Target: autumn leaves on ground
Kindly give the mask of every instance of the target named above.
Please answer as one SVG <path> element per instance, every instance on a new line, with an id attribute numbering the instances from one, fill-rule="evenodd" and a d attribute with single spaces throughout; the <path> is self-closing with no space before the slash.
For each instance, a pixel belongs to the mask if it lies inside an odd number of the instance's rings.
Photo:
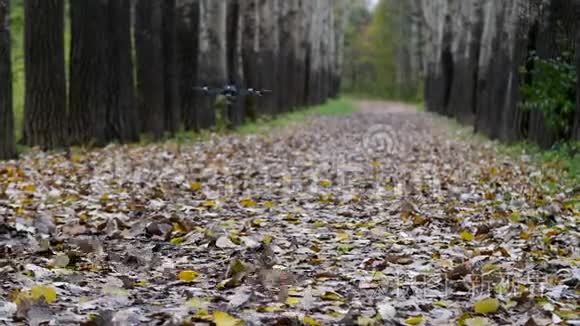
<path id="1" fill-rule="evenodd" d="M 189 144 L 113 145 L 101 150 L 67 155 L 30 152 L 18 161 L 0 163 L 0 323 L 42 323 L 98 325 L 239 325 L 316 325 L 447 324 L 480 325 L 507 324 L 543 325 L 577 319 L 579 270 L 576 249 L 578 242 L 578 189 L 568 188 L 556 171 L 540 170 L 526 156 L 510 157 L 499 155 L 491 143 L 461 141 L 465 133 L 450 128 L 437 118 L 401 105 L 365 101 L 353 115 L 320 116 L 305 124 L 295 124 L 260 135 L 217 135 Z"/>

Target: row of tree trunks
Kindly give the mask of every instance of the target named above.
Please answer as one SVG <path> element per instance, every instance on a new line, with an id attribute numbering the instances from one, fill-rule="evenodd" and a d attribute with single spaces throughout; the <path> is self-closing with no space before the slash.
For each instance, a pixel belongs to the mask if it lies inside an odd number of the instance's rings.
<path id="1" fill-rule="evenodd" d="M 14 139 L 14 126 L 12 106 L 12 84 L 11 61 L 11 37 L 9 23 L 9 11 L 10 1 L 0 2 L 0 159 L 10 159 L 16 157 L 16 151 Z"/>
<path id="2" fill-rule="evenodd" d="M 423 52 L 425 57 L 425 99 L 428 110 L 455 118 L 464 123 L 474 125 L 475 130 L 494 138 L 509 142 L 525 139 L 546 147 L 569 135 L 558 134 L 550 129 L 542 111 L 522 109 L 520 88 L 527 81 L 522 79 L 521 67 L 528 65 L 530 56 L 535 54 L 544 59 L 552 59 L 562 55 L 561 42 L 561 24 L 578 19 L 578 14 L 574 15 L 574 7 L 578 8 L 580 4 L 561 0 L 550 0 L 542 11 L 529 2 L 520 0 L 506 2 L 489 0 L 480 1 L 472 0 L 457 1 L 449 0 L 419 0 L 421 9 L 411 15 L 419 18 L 428 33 Z M 412 40 L 420 37 L 411 35 Z M 575 42 L 569 37 L 568 42 Z"/>
<path id="3" fill-rule="evenodd" d="M 26 91 L 23 136 L 23 144 L 49 149 L 79 145 L 103 145 L 111 141 L 133 142 L 144 132 L 157 140 L 182 128 L 189 130 L 214 128 L 218 122 L 235 127 L 262 114 L 274 115 L 310 104 L 319 104 L 329 97 L 337 95 L 340 84 L 343 15 L 340 10 L 346 1 L 268 0 L 104 0 L 92 1 L 70 0 L 71 40 L 70 65 L 65 67 L 64 24 L 64 0 L 25 0 L 25 39 Z M 3 46 L 0 68 L 2 73 L 0 124 L 1 128 L 0 151 L 3 157 L 15 156 L 10 77 L 10 46 Z M 227 82 L 243 87 L 270 89 L 274 91 L 259 99 L 247 98 L 231 106 L 215 105 L 215 99 L 196 92 L 195 86 L 223 87 Z M 9 42 L 7 0 L 2 2 L 2 41 Z M 65 69 L 69 69 L 70 80 L 67 84 Z"/>

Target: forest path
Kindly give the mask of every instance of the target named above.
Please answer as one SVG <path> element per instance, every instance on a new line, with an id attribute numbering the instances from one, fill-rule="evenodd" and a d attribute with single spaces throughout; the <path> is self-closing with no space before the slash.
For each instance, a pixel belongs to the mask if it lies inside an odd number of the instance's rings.
<path id="1" fill-rule="evenodd" d="M 380 320 L 436 324 L 479 316 L 498 323 L 525 322 L 533 315 L 537 324 L 574 311 L 578 296 L 571 288 L 579 282 L 573 247 L 578 241 L 576 195 L 556 182 L 559 177 L 525 162 L 498 155 L 492 145 L 463 142 L 437 119 L 401 104 L 367 101 L 358 103 L 360 111 L 350 116 L 315 118 L 311 123 L 293 126 L 264 135 L 244 136 L 239 135 L 219 136 L 182 146 L 178 153 L 175 145 L 113 146 L 97 151 L 73 154 L 70 159 L 58 154 L 31 154 L 16 162 L 0 163 L 0 321 L 12 321 L 15 316 L 33 321 L 56 320 L 58 324 L 95 320 L 91 325 L 176 324 L 185 320 L 235 326 L 238 318 L 252 325 L 268 324 L 289 325 L 298 319 L 309 325 L 388 323 Z M 534 300 L 541 296 L 554 309 L 545 309 Z M 551 182 L 550 193 L 539 185 Z M 481 298 L 495 296 L 473 308 Z"/>

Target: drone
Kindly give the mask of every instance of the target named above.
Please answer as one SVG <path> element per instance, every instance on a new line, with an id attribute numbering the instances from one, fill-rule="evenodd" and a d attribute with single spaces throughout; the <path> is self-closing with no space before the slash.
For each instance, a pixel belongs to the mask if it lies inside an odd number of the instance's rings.
<path id="1" fill-rule="evenodd" d="M 265 89 L 260 90 L 253 88 L 239 88 L 235 85 L 229 84 L 221 88 L 213 88 L 206 86 L 198 87 L 194 87 L 194 89 L 203 93 L 209 96 L 224 96 L 228 104 L 232 104 L 240 97 L 250 96 L 261 97 L 268 93 L 270 93 L 273 91 Z"/>

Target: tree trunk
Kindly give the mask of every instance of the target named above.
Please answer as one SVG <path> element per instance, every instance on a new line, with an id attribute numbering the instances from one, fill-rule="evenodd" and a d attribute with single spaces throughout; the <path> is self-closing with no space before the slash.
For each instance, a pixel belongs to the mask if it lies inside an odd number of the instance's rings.
<path id="1" fill-rule="evenodd" d="M 163 33 L 163 19 L 162 14 L 163 0 L 137 0 L 136 5 L 136 16 L 135 37 L 137 61 L 137 79 L 139 102 L 139 111 L 143 121 L 142 131 L 149 134 L 155 139 L 159 139 L 163 137 L 165 126 L 165 112 L 164 108 L 165 98 L 165 90 L 164 83 L 165 75 L 163 43 L 162 37 Z"/>
<path id="2" fill-rule="evenodd" d="M 132 0 L 109 0 L 109 9 L 108 32 L 109 44 L 107 56 L 109 65 L 108 94 L 108 128 L 107 135 L 108 140 L 117 139 L 124 143 L 138 141 L 139 137 L 139 118 L 135 101 L 134 69 L 133 60 L 133 51 L 131 30 L 132 26 L 131 17 L 131 4 Z"/>
<path id="3" fill-rule="evenodd" d="M 228 77 L 229 83 L 240 87 L 244 86 L 242 63 L 242 40 L 243 21 L 241 18 L 241 1 L 245 0 L 228 0 L 227 9 L 227 49 Z M 229 108 L 228 117 L 231 129 L 239 126 L 243 123 L 244 117 L 244 106 L 245 102 L 242 98 L 238 98 Z"/>
<path id="4" fill-rule="evenodd" d="M 107 57 L 108 40 L 107 35 L 107 0 L 88 1 L 84 0 L 71 0 L 70 5 L 72 38 L 71 39 L 70 80 L 69 107 L 69 127 L 70 143 L 76 145 L 85 144 L 104 145 L 108 140 L 106 136 L 107 126 L 107 80 L 109 64 Z"/>
<path id="5" fill-rule="evenodd" d="M 176 0 L 164 0 L 162 4 L 163 26 L 162 44 L 163 48 L 164 64 L 164 94 L 165 130 L 173 135 L 180 129 L 180 123 L 181 109 L 179 86 L 179 67 L 177 58 L 177 37 L 176 20 L 177 16 L 176 9 Z"/>
<path id="6" fill-rule="evenodd" d="M 254 88 L 258 88 L 261 83 L 259 81 L 259 59 L 260 37 L 259 31 L 260 21 L 258 0 L 244 0 L 240 3 L 240 7 L 243 23 L 242 42 L 242 61 L 245 84 L 246 87 Z M 257 104 L 257 100 L 252 97 L 245 98 L 245 116 L 252 120 L 256 119 L 260 112 Z"/>
<path id="7" fill-rule="evenodd" d="M 295 0 L 280 1 L 279 39 L 280 41 L 279 66 L 279 75 L 280 81 L 285 90 L 278 96 L 279 102 L 277 104 L 281 111 L 286 111 L 291 110 L 294 106 L 293 96 L 292 92 L 295 88 L 294 81 L 294 70 L 295 66 L 293 61 L 294 57 L 295 44 L 297 41 L 296 34 L 297 30 L 295 24 L 297 17 L 297 6 L 298 2 Z"/>
<path id="8" fill-rule="evenodd" d="M 25 0 L 25 70 L 26 78 L 24 136 L 23 143 L 30 146 L 39 146 L 43 149 L 51 149 L 66 146 L 66 85 L 64 51 L 64 2 L 60 0 Z"/>
<path id="9" fill-rule="evenodd" d="M 303 3 L 304 30 L 305 34 L 305 58 L 304 62 L 305 68 L 305 74 L 303 83 L 304 87 L 304 105 L 314 105 L 317 91 L 318 83 L 316 79 L 316 72 L 318 69 L 318 55 L 319 45 L 317 33 L 315 33 L 317 29 L 319 20 L 317 8 L 318 8 L 318 2 L 312 2 L 305 0 Z"/>
<path id="10" fill-rule="evenodd" d="M 295 90 L 292 91 L 294 98 L 294 102 L 296 106 L 306 106 L 308 102 L 308 91 L 307 93 L 309 76 L 309 34 L 311 15 L 313 15 L 310 9 L 312 3 L 308 0 L 298 0 L 297 9 L 297 20 L 296 22 L 297 28 L 295 32 L 297 35 L 297 40 L 294 51 L 294 58 L 295 68 L 294 72 L 293 85 L 295 85 Z"/>
<path id="11" fill-rule="evenodd" d="M 276 95 L 283 91 L 279 88 L 278 81 L 278 62 L 277 62 L 280 43 L 279 44 L 278 23 L 278 0 L 259 0 L 259 14 L 260 24 L 259 30 L 260 40 L 258 73 L 259 73 L 260 88 L 273 90 L 274 92 L 261 98 L 259 102 L 263 112 L 273 115 L 277 113 L 277 104 Z"/>
<path id="12" fill-rule="evenodd" d="M 12 104 L 12 84 L 11 61 L 11 42 L 9 22 L 10 4 L 9 0 L 0 3 L 0 160 L 15 158 L 17 154 L 15 145 L 14 134 L 14 120 Z"/>
<path id="13" fill-rule="evenodd" d="M 226 1 L 205 0 L 201 0 L 200 63 L 200 70 L 199 74 L 208 86 L 215 87 L 223 87 L 227 82 L 228 77 L 227 70 L 226 28 Z M 216 124 L 216 111 L 221 114 L 220 118 L 224 118 L 225 107 L 222 102 L 218 108 L 214 108 L 214 97 L 205 96 L 200 104 L 200 116 L 199 120 L 201 128 L 210 128 Z"/>
<path id="14" fill-rule="evenodd" d="M 575 59 L 576 63 L 577 77 L 576 100 L 576 109 L 574 130 L 572 135 L 573 139 L 580 141 L 580 24 L 577 24 L 576 29 L 576 47 L 575 45 L 576 52 Z M 578 17 L 580 15 L 580 4 L 577 4 L 576 12 Z"/>
<path id="15" fill-rule="evenodd" d="M 182 15 L 177 19 L 178 41 L 178 57 L 180 68 L 180 87 L 182 111 L 181 114 L 184 127 L 185 130 L 198 130 L 199 128 L 197 119 L 198 111 L 197 103 L 200 95 L 193 87 L 200 86 L 203 81 L 198 80 L 199 38 L 200 5 L 198 0 L 182 0 L 178 2 L 179 13 Z"/>

